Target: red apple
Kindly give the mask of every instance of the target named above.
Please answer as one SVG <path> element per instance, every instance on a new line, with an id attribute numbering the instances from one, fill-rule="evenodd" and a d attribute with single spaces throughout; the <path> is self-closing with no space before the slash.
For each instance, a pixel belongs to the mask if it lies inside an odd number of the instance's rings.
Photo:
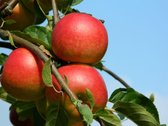
<path id="1" fill-rule="evenodd" d="M 62 93 L 61 92 L 61 87 L 58 83 L 55 77 L 52 75 L 52 79 L 54 87 L 55 88 L 51 87 L 45 87 L 45 95 L 47 99 L 47 101 L 51 103 L 54 102 L 60 102 L 61 100 Z"/>
<path id="2" fill-rule="evenodd" d="M 15 126 L 34 126 L 33 121 L 33 119 L 32 118 L 28 118 L 24 120 L 19 120 L 19 116 L 15 109 L 11 109 L 13 110 L 10 110 L 9 117 L 11 123 Z"/>
<path id="3" fill-rule="evenodd" d="M 44 95 L 43 90 L 44 92 L 44 85 L 42 79 L 42 75 L 41 77 L 42 71 L 43 63 L 37 56 L 27 49 L 25 48 L 19 48 L 15 50 L 9 55 L 9 56 L 6 62 L 5 62 L 2 74 L 2 82 L 1 82 L 3 87 L 9 94 L 17 99 L 25 101 L 30 101 L 37 100 L 43 97 Z"/>
<path id="4" fill-rule="evenodd" d="M 87 99 L 86 89 L 89 89 L 92 94 L 94 101 L 95 104 L 93 108 L 93 112 L 95 112 L 100 109 L 104 108 L 106 105 L 108 96 L 107 95 L 107 91 L 105 83 L 102 77 L 98 72 L 97 70 L 90 66 L 82 64 L 75 64 L 73 65 L 69 65 L 60 67 L 58 70 L 62 77 L 66 77 L 68 82 L 68 85 L 70 89 L 79 99 L 83 101 L 83 103 L 90 105 L 88 98 Z M 74 117 L 79 117 L 80 115 L 78 111 L 74 105 L 72 103 L 68 95 L 67 96 L 65 92 L 62 102 L 62 104 L 69 115 L 69 116 Z M 57 93 L 55 92 L 55 96 L 57 99 Z M 50 93 L 54 93 L 54 92 L 52 92 Z M 54 96 L 53 94 L 52 96 Z"/>
<path id="5" fill-rule="evenodd" d="M 107 32 L 102 22 L 92 16 L 88 14 L 80 13 L 72 13 L 65 16 L 58 22 L 53 31 L 52 36 L 52 48 L 57 57 L 63 60 L 73 62 L 87 63 L 92 64 L 97 62 L 102 59 L 106 51 L 108 43 L 108 39 Z"/>
<path id="6" fill-rule="evenodd" d="M 84 121 L 80 118 L 76 118 L 70 117 L 68 121 L 68 126 L 85 126 L 84 123 Z"/>

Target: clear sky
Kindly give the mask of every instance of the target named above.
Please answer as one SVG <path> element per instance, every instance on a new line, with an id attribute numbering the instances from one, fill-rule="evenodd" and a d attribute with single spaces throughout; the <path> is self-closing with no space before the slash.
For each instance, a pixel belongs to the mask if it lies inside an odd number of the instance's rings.
<path id="1" fill-rule="evenodd" d="M 168 114 L 167 110 L 168 102 L 168 41 L 168 0 L 84 0 L 84 2 L 77 6 L 75 8 L 83 12 L 89 13 L 93 15 L 94 17 L 105 20 L 105 25 L 107 29 L 109 38 L 109 45 L 106 54 L 103 59 L 107 67 L 120 76 L 126 81 L 134 88 L 138 91 L 148 96 L 152 93 L 156 94 L 155 95 L 155 104 L 158 109 L 160 116 L 161 123 L 168 124 Z M 0 126 L 10 126 L 8 118 L 8 109 L 9 105 L 1 101 L 0 102 Z M 103 72 L 101 73 L 106 82 L 109 94 L 117 88 L 122 87 L 122 85 L 115 80 L 110 76 Z M 135 126 L 129 122 L 124 122 L 123 125 L 126 126 Z M 98 126 L 94 122 L 93 126 Z M 2 50 L 0 47 L 0 53 Z"/>

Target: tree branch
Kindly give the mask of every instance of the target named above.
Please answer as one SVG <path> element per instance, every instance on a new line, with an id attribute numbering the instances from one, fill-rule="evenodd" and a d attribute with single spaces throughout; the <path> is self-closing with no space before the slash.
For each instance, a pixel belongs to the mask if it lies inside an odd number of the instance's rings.
<path id="1" fill-rule="evenodd" d="M 45 53 L 37 46 L 30 42 L 26 40 L 11 33 L 11 35 L 12 37 L 15 42 L 16 43 L 22 46 L 27 48 L 33 52 L 43 60 L 44 62 L 49 60 L 49 59 Z M 66 83 L 62 77 L 59 73 L 57 69 L 53 63 L 51 61 L 52 67 L 52 72 L 58 81 L 63 90 L 68 94 L 72 101 L 74 101 L 78 100 L 74 94 L 68 87 Z M 8 32 L 4 30 L 0 29 L 0 36 L 7 37 L 9 36 Z"/>
<path id="2" fill-rule="evenodd" d="M 116 74 L 104 66 L 103 65 L 102 70 L 106 72 L 110 75 L 117 80 L 122 84 L 123 84 L 123 86 L 127 87 L 125 88 L 130 88 L 132 87 L 128 84 L 121 78 Z"/>
<path id="3" fill-rule="evenodd" d="M 5 2 L 0 8 L 0 15 L 1 17 L 5 17 L 11 15 L 12 13 L 13 8 L 15 7 L 18 2 L 18 0 L 12 0 L 9 2 Z"/>
<path id="4" fill-rule="evenodd" d="M 57 23 L 60 19 L 57 6 L 56 0 L 51 0 L 52 2 L 53 13 L 55 14 L 53 14 L 54 18 L 54 25 L 58 24 Z"/>
<path id="5" fill-rule="evenodd" d="M 0 47 L 5 48 L 6 48 L 14 50 L 16 48 L 13 46 L 9 43 L 2 41 L 0 41 Z"/>

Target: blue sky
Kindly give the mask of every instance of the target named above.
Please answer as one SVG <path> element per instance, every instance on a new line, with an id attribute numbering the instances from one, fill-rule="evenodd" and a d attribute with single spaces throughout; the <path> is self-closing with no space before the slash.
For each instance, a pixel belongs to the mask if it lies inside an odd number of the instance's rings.
<path id="1" fill-rule="evenodd" d="M 105 25 L 107 29 L 109 38 L 109 42 L 108 49 L 103 59 L 105 62 L 104 64 L 110 69 L 116 73 L 129 83 L 130 85 L 138 91 L 148 96 L 152 93 L 156 94 L 155 95 L 155 103 L 160 115 L 161 124 L 162 123 L 168 124 L 168 115 L 167 111 L 168 101 L 167 99 L 168 95 L 168 57 L 167 59 L 168 51 L 168 0 L 102 0 L 84 0 L 84 2 L 79 5 L 74 7 L 81 11 L 92 14 L 94 17 L 105 20 Z M 0 125 L 7 126 L 11 125 L 8 120 L 8 105 L 0 100 Z M 108 90 L 109 94 L 117 88 L 122 87 L 122 85 L 115 80 L 110 76 L 103 72 L 101 72 L 107 85 Z M 135 125 L 127 121 L 122 124 L 125 126 L 133 126 Z M 95 122 L 92 126 L 96 126 Z M 2 51 L 0 47 L 0 52 Z"/>

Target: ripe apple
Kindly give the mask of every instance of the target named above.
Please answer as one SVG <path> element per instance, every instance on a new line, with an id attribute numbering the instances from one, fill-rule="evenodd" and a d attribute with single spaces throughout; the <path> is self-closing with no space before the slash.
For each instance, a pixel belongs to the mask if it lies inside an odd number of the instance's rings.
<path id="1" fill-rule="evenodd" d="M 43 97 L 44 95 L 44 86 L 41 75 L 42 71 L 43 63 L 37 56 L 27 49 L 25 48 L 18 48 L 11 53 L 8 58 L 4 65 L 4 67 L 2 73 L 2 79 L 1 83 L 3 87 L 9 94 L 17 99 L 25 101 L 30 101 L 37 100 Z"/>
<path id="2" fill-rule="evenodd" d="M 60 102 L 62 97 L 60 96 L 62 96 L 61 87 L 58 83 L 55 77 L 52 75 L 52 79 L 54 87 L 55 88 L 51 87 L 47 87 L 46 85 L 45 90 L 45 94 L 46 98 L 49 103 L 56 102 Z"/>
<path id="3" fill-rule="evenodd" d="M 84 122 L 81 118 L 80 116 L 80 118 L 76 118 L 70 117 L 68 121 L 68 126 L 85 126 L 84 123 Z"/>
<path id="4" fill-rule="evenodd" d="M 9 22 L 9 24 L 7 23 L 4 24 L 3 28 L 9 30 L 22 30 L 27 27 L 27 26 L 32 25 L 35 23 L 35 14 L 32 13 L 22 5 L 23 4 L 19 2 L 13 9 L 13 10 L 11 15 L 4 18 L 4 20 L 13 20 L 14 22 L 10 24 Z M 3 2 L 2 1 L 1 5 L 5 2 L 9 2 L 10 0 L 7 1 L 7 0 Z M 1 24 L 3 22 L 1 21 L 0 21 Z"/>
<path id="5" fill-rule="evenodd" d="M 97 70 L 90 66 L 82 64 L 73 64 L 71 65 L 63 66 L 58 69 L 59 72 L 62 76 L 67 78 L 68 85 L 71 91 L 81 100 L 85 103 L 89 105 L 90 105 L 86 92 L 86 89 L 90 90 L 90 91 L 92 94 L 94 101 L 95 104 L 93 108 L 93 112 L 95 112 L 100 109 L 104 108 L 106 105 L 108 96 L 107 95 L 107 91 L 105 83 L 102 77 L 98 72 Z M 69 97 L 65 92 L 62 99 L 62 104 L 65 109 L 70 116 L 75 118 L 80 116 L 79 112 L 78 111 L 74 105 L 72 103 Z M 54 91 L 50 93 L 55 93 L 53 96 L 55 95 L 55 98 L 57 98 L 57 94 Z"/>
<path id="6" fill-rule="evenodd" d="M 97 62 L 102 59 L 106 51 L 108 43 L 108 39 L 107 32 L 102 22 L 92 16 L 88 14 L 82 13 L 70 13 L 65 16 L 58 22 L 53 31 L 52 36 L 52 49 L 58 58 L 59 58 L 66 61 L 82 63 L 87 63 L 92 64 Z"/>
<path id="7" fill-rule="evenodd" d="M 9 117 L 11 123 L 15 126 L 34 126 L 33 121 L 33 119 L 32 118 L 28 118 L 24 120 L 19 120 L 19 116 L 15 109 L 11 109 L 13 110 L 10 110 Z"/>

